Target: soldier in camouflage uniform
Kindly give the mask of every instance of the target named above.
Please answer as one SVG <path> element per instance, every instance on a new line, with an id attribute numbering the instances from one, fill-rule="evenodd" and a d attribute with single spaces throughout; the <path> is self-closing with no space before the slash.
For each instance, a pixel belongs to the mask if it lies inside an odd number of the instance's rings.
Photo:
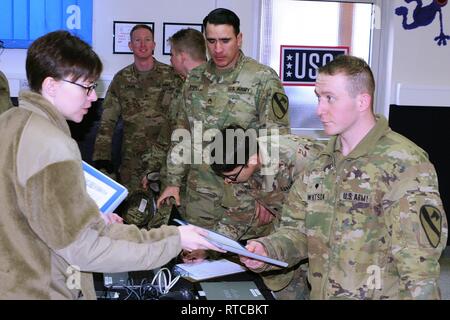
<path id="1" fill-rule="evenodd" d="M 145 25 L 136 25 L 130 32 L 130 41 L 129 46 L 134 55 L 134 63 L 124 68 L 116 74 L 109 88 L 103 103 L 104 109 L 95 145 L 93 158 L 97 167 L 112 171 L 111 155 L 113 131 L 120 116 L 124 123 L 122 149 L 122 160 L 117 179 L 127 187 L 130 193 L 140 191 L 142 178 L 149 172 L 159 171 L 162 163 L 165 159 L 169 144 L 163 145 L 160 141 L 168 141 L 170 136 L 168 113 L 173 92 L 181 81 L 172 68 L 155 60 L 152 55 L 155 47 L 152 29 Z M 122 213 L 126 222 L 142 227 L 148 222 L 148 217 L 134 210 L 130 215 L 126 212 Z"/>
<path id="2" fill-rule="evenodd" d="M 12 107 L 12 101 L 11 103 L 9 88 L 8 81 L 5 75 L 0 71 L 0 114 L 5 111 Z"/>
<path id="3" fill-rule="evenodd" d="M 189 130 L 193 141 L 202 141 L 203 132 L 208 131 L 214 135 L 217 131 L 232 125 L 238 125 L 245 129 L 274 129 L 283 134 L 289 132 L 288 99 L 284 92 L 282 85 L 275 71 L 245 56 L 240 49 L 242 42 L 242 34 L 239 29 L 239 18 L 230 10 L 220 8 L 211 12 L 203 21 L 207 44 L 211 58 L 209 62 L 194 69 L 190 72 L 183 87 L 183 98 L 180 105 L 179 124 Z M 187 173 L 186 221 L 221 232 L 228 233 L 219 227 L 240 219 L 240 212 L 248 212 L 252 208 L 242 207 L 238 199 L 234 199 L 233 203 L 224 203 L 224 194 L 234 194 L 234 185 L 224 185 L 224 180 L 213 173 L 208 164 L 202 160 L 202 150 L 210 141 L 204 141 L 199 145 L 194 143 L 192 149 L 193 160 L 189 166 L 177 164 L 172 155 L 182 143 L 173 145 L 172 150 L 168 155 L 168 172 L 167 181 L 169 185 L 158 199 L 158 206 L 173 196 L 179 205 L 179 189 L 183 178 Z M 261 225 L 255 220 L 248 229 L 248 220 L 241 227 L 238 237 L 234 234 L 226 234 L 236 239 L 246 239 L 269 233 L 272 228 L 271 224 Z M 226 210 L 237 205 L 232 217 L 225 215 Z"/>
<path id="4" fill-rule="evenodd" d="M 274 234 L 248 243 L 248 250 L 286 261 L 291 265 L 309 256 L 309 280 L 311 284 L 311 299 L 440 299 L 440 291 L 438 286 L 439 270 L 438 260 L 446 244 L 448 232 L 447 221 L 440 197 L 436 173 L 425 152 L 409 140 L 391 130 L 384 116 L 375 116 L 373 112 L 374 80 L 370 67 L 361 59 L 349 56 L 340 56 L 319 70 L 316 86 L 318 101 L 317 113 L 323 124 L 326 133 L 332 136 L 324 152 L 313 162 L 308 165 L 303 175 L 294 184 L 283 209 L 281 228 Z M 241 261 L 254 271 L 263 272 L 274 268 L 258 261 L 241 257 Z"/>
<path id="5" fill-rule="evenodd" d="M 276 217 L 276 227 L 280 218 L 283 204 L 292 185 L 303 171 L 307 163 L 313 160 L 324 149 L 324 144 L 309 138 L 292 135 L 262 137 L 258 138 L 259 152 L 249 155 L 250 148 L 240 132 L 227 128 L 221 132 L 221 141 L 223 141 L 223 158 L 210 166 L 216 174 L 223 177 L 226 183 L 238 184 L 241 189 L 236 197 L 241 201 L 249 201 L 256 200 L 257 211 L 258 215 L 264 214 L 264 211 L 268 212 L 272 217 Z M 263 278 L 267 286 L 274 291 L 276 298 L 280 300 L 303 300 L 309 298 L 309 289 L 307 279 L 307 259 L 284 272 L 286 281 L 280 282 L 278 275 L 273 282 L 270 277 Z M 245 161 L 243 164 L 239 164 L 239 152 Z M 229 150 L 230 146 L 234 146 L 234 150 Z M 292 277 L 291 269 L 296 274 Z"/>
<path id="6" fill-rule="evenodd" d="M 195 68 L 207 61 L 205 40 L 203 35 L 200 31 L 190 28 L 182 29 L 173 34 L 168 40 L 171 46 L 171 64 L 177 73 L 185 80 L 188 73 Z M 182 95 L 182 86 L 180 85 L 174 92 L 172 100 L 169 109 L 170 133 L 177 128 L 177 119 L 178 109 Z M 156 217 L 151 221 L 149 227 L 156 225 L 167 224 L 171 211 L 171 206 L 162 206 L 157 212 Z M 181 200 L 181 204 L 177 209 L 184 214 L 185 203 L 186 183 L 186 178 L 184 178 L 181 184 L 180 194 L 182 195 Z M 167 185 L 165 180 L 167 173 L 167 168 L 166 161 L 164 161 L 161 170 L 161 185 L 164 189 Z M 170 135 L 166 137 L 160 137 L 168 140 L 159 143 L 165 145 L 170 145 Z M 146 178 L 143 182 L 145 187 L 148 182 Z"/>

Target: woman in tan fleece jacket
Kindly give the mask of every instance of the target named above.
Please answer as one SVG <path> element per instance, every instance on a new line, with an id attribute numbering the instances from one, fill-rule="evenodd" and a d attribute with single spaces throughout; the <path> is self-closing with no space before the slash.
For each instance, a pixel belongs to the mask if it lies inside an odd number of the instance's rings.
<path id="1" fill-rule="evenodd" d="M 27 76 L 31 91 L 21 92 L 19 98 L 19 107 L 8 110 L 0 116 L 0 144 L 2 151 L 0 157 L 0 299 L 96 299 L 91 272 L 116 272 L 152 269 L 163 265 L 176 256 L 181 250 L 208 249 L 219 250 L 202 237 L 202 231 L 191 226 L 174 227 L 166 226 L 148 231 L 140 230 L 133 225 L 108 224 L 102 219 L 95 203 L 87 194 L 81 163 L 81 157 L 76 142 L 71 138 L 66 119 L 79 123 L 97 97 L 95 91 L 95 82 L 102 72 L 102 63 L 91 47 L 78 38 L 65 31 L 56 31 L 37 39 L 30 47 L 27 54 L 26 67 Z M 75 275 L 80 281 L 73 281 Z"/>

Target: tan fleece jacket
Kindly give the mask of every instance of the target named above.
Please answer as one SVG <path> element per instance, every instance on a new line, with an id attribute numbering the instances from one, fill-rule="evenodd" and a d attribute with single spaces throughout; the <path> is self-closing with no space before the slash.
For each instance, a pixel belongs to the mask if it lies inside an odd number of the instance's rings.
<path id="1" fill-rule="evenodd" d="M 87 193 L 81 163 L 81 158 L 76 142 L 71 138 L 68 125 L 56 108 L 40 95 L 32 92 L 22 92 L 19 97 L 19 108 L 10 109 L 0 116 L 0 264 L 0 299 L 73 299 L 77 298 L 96 299 L 91 272 L 114 272 L 152 269 L 165 264 L 181 251 L 179 232 L 176 227 L 165 227 L 148 231 L 140 230 L 134 226 L 122 225 L 105 225 L 96 205 Z"/>

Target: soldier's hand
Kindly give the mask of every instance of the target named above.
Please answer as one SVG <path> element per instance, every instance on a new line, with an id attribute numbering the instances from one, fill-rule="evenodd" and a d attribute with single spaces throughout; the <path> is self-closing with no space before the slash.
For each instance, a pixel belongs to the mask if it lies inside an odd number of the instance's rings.
<path id="1" fill-rule="evenodd" d="M 207 231 L 192 225 L 186 225 L 177 227 L 180 233 L 181 245 L 183 249 L 189 252 L 200 249 L 205 250 L 212 250 L 224 253 L 225 251 L 217 247 L 210 242 L 205 238 L 207 235 Z"/>
<path id="2" fill-rule="evenodd" d="M 143 190 L 147 190 L 148 188 L 148 184 L 149 182 L 146 175 L 142 178 L 141 183 Z"/>
<path id="3" fill-rule="evenodd" d="M 166 204 L 170 205 L 170 199 L 172 196 L 175 200 L 177 206 L 180 206 L 181 203 L 180 200 L 179 192 L 180 188 L 175 186 L 167 186 L 157 201 L 157 209 L 158 207 L 159 209 L 162 204 Z"/>
<path id="4" fill-rule="evenodd" d="M 254 241 L 248 241 L 246 248 L 248 251 L 264 256 L 268 256 L 265 248 L 261 243 Z M 252 259 L 244 256 L 239 256 L 241 261 L 247 268 L 252 269 L 259 269 L 265 266 L 265 263 L 259 260 Z"/>
<path id="5" fill-rule="evenodd" d="M 195 250 L 191 252 L 186 251 L 182 251 L 181 256 L 182 259 L 184 263 L 197 263 L 201 262 L 205 260 L 207 256 L 207 252 L 204 250 Z"/>
<path id="6" fill-rule="evenodd" d="M 274 215 L 265 207 L 258 202 L 256 202 L 256 213 L 255 213 L 258 224 L 256 225 L 260 226 L 265 225 L 270 223 L 275 219 L 275 215 Z"/>

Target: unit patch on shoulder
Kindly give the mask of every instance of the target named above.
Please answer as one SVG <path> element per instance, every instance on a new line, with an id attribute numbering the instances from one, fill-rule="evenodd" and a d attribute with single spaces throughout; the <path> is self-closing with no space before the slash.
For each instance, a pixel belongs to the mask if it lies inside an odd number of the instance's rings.
<path id="1" fill-rule="evenodd" d="M 423 205 L 420 210 L 420 222 L 430 244 L 435 248 L 438 246 L 441 238 L 442 224 L 442 214 L 438 209 L 433 206 L 429 205 Z"/>
<path id="2" fill-rule="evenodd" d="M 286 114 L 288 111 L 289 104 L 288 97 L 284 94 L 279 92 L 275 92 L 272 98 L 272 108 L 273 112 L 278 119 L 282 119 Z"/>

